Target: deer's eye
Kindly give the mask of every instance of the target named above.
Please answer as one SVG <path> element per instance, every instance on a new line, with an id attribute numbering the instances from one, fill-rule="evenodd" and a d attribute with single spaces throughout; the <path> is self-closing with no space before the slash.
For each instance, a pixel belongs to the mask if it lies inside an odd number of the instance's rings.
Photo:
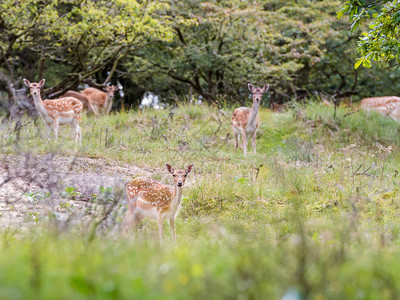
<path id="1" fill-rule="evenodd" d="M 185 174 L 184 177 L 187 177 L 187 174 Z"/>
<path id="2" fill-rule="evenodd" d="M 174 174 L 171 176 L 176 177 L 176 175 Z"/>

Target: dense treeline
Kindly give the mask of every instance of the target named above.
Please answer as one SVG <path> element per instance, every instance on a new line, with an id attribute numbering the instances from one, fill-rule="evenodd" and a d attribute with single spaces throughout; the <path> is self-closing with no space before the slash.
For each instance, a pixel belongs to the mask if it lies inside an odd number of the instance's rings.
<path id="1" fill-rule="evenodd" d="M 124 100 L 127 105 L 136 105 L 145 91 L 151 91 L 169 100 L 192 92 L 210 102 L 225 102 L 242 101 L 247 97 L 246 82 L 252 82 L 257 84 L 270 83 L 271 91 L 267 101 L 280 103 L 294 100 L 298 101 L 316 93 L 323 93 L 340 97 L 356 95 L 356 98 L 367 96 L 395 94 L 399 86 L 399 72 L 388 68 L 370 69 L 366 72 L 354 69 L 358 31 L 350 31 L 349 20 L 336 18 L 341 6 L 341 1 L 274 0 L 245 2 L 237 0 L 211 1 L 137 1 L 125 0 L 105 1 L 81 0 L 72 1 L 60 0 L 28 1 L 5 0 L 0 3 L 0 87 L 12 98 L 11 83 L 17 88 L 22 87 L 21 76 L 31 80 L 48 79 L 44 95 L 54 97 L 69 89 L 78 89 L 84 84 L 99 87 L 118 82 L 124 86 Z"/>

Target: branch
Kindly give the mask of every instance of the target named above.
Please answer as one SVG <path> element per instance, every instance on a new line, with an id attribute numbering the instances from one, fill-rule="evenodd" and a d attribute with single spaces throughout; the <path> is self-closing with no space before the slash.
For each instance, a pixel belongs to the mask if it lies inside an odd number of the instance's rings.
<path id="1" fill-rule="evenodd" d="M 114 73 L 115 72 L 120 60 L 126 57 L 128 52 L 126 50 L 124 54 L 119 56 L 114 62 L 112 67 L 109 73 L 109 74 L 103 84 L 105 87 L 107 84 L 111 79 Z"/>
<path id="2" fill-rule="evenodd" d="M 180 41 L 185 45 L 187 44 L 180 29 L 178 27 L 174 27 L 174 29 L 177 33 Z"/>
<path id="3" fill-rule="evenodd" d="M 84 34 L 82 34 L 79 40 L 76 44 L 75 49 L 75 53 L 81 66 L 84 71 L 87 71 L 87 69 L 85 65 L 79 52 L 79 46 L 81 43 L 83 39 L 86 35 L 86 31 Z"/>

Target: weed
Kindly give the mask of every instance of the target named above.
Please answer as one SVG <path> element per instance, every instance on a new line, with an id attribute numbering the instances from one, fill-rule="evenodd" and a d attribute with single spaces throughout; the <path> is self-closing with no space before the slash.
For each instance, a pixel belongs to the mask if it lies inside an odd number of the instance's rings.
<path id="1" fill-rule="evenodd" d="M 64 192 L 62 193 L 62 197 L 64 197 L 68 199 L 75 200 L 82 195 L 75 187 L 66 187 Z"/>
<path id="2" fill-rule="evenodd" d="M 32 203 L 39 203 L 39 202 L 49 198 L 50 197 L 50 193 L 48 191 L 47 193 L 42 191 L 32 192 L 33 191 L 28 191 L 28 192 L 24 194 L 25 198 Z"/>

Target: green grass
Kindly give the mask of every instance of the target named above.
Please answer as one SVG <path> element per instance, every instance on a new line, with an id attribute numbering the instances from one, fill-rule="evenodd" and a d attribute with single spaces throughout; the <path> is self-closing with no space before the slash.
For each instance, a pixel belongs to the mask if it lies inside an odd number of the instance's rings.
<path id="1" fill-rule="evenodd" d="M 110 228 L 100 230 L 93 241 L 89 241 L 90 229 L 60 231 L 49 221 L 42 221 L 26 233 L 4 228 L 0 246 L 0 299 L 44 299 L 80 299 L 94 298 L 105 299 L 186 299 L 191 298 L 234 299 L 279 299 L 291 288 L 309 299 L 395 299 L 400 297 L 399 246 L 400 242 L 399 195 L 400 143 L 399 124 L 378 114 L 350 113 L 352 108 L 339 108 L 337 118 L 333 119 L 333 108 L 314 103 L 282 113 L 274 113 L 267 110 L 260 110 L 261 125 L 257 139 L 257 154 L 244 157 L 241 151 L 234 152 L 230 121 L 231 110 L 219 110 L 214 107 L 183 105 L 170 111 L 130 111 L 97 118 L 85 115 L 83 123 L 83 144 L 77 151 L 68 129 L 63 129 L 57 142 L 41 137 L 35 125 L 29 124 L 22 129 L 19 142 L 14 144 L 15 134 L 7 125 L 1 128 L 0 141 L 3 153 L 49 153 L 104 158 L 114 163 L 136 165 L 154 170 L 154 176 L 162 179 L 165 161 L 180 168 L 194 162 L 195 170 L 189 179 L 190 185 L 185 187 L 182 208 L 177 220 L 178 246 L 173 246 L 167 229 L 165 247 L 158 249 L 156 222 L 147 219 L 138 239 L 124 238 Z M 44 131 L 40 122 L 39 131 Z"/>

